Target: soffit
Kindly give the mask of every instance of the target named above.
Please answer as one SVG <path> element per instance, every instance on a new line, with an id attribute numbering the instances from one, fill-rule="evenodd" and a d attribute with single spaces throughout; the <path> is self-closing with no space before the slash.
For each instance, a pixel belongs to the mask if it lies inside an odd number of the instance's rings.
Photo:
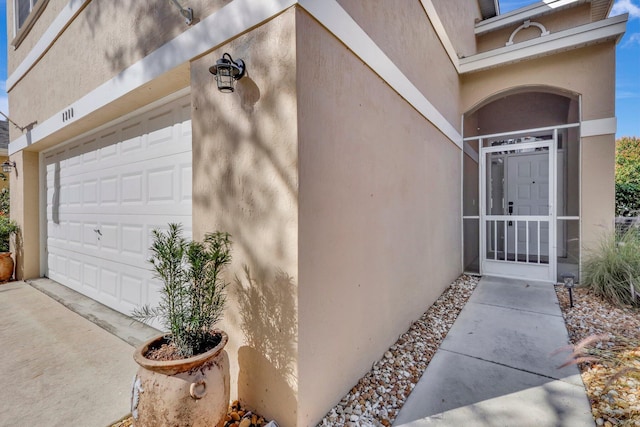
<path id="1" fill-rule="evenodd" d="M 482 19 L 488 19 L 494 17 L 499 14 L 499 8 L 497 0 L 478 0 L 478 4 L 480 8 Z"/>
<path id="2" fill-rule="evenodd" d="M 592 22 L 604 19 L 608 16 L 610 11 L 613 4 L 613 0 L 591 0 L 591 12 Z"/>

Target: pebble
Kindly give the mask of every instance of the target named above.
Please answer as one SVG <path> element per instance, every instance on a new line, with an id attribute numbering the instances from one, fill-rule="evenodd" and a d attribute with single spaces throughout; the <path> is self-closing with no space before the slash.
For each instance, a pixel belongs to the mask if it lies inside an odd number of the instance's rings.
<path id="1" fill-rule="evenodd" d="M 337 406 L 330 411 L 317 426 L 323 427 L 336 426 L 371 427 L 387 427 L 391 426 L 404 402 L 426 368 L 432 357 L 478 283 L 479 277 L 463 275 L 451 284 L 426 312 L 386 351 L 382 355 L 381 359 L 373 363 L 371 371 L 362 378 L 340 402 Z"/>

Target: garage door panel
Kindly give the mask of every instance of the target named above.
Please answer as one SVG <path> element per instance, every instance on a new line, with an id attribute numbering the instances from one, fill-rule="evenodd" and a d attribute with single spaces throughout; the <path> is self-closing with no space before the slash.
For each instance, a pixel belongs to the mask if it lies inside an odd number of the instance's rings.
<path id="1" fill-rule="evenodd" d="M 99 179 L 99 202 L 103 207 L 109 205 L 114 205 L 118 203 L 118 175 L 110 175 Z"/>
<path id="2" fill-rule="evenodd" d="M 121 201 L 124 204 L 142 204 L 144 200 L 143 200 L 144 172 L 128 172 L 130 173 L 123 174 L 121 178 L 121 192 L 122 196 Z"/>
<path id="3" fill-rule="evenodd" d="M 100 237 L 100 245 L 101 249 L 105 251 L 109 251 L 113 253 L 118 253 L 119 249 L 119 241 L 118 237 L 119 229 L 119 224 L 115 223 L 107 223 L 103 221 L 96 227 L 100 232 L 99 239 Z"/>
<path id="4" fill-rule="evenodd" d="M 137 266 L 125 265 L 106 258 L 94 258 L 84 255 L 81 260 L 76 252 L 62 250 L 59 254 L 53 256 L 57 271 L 51 271 L 50 278 L 64 284 L 69 287 L 119 311 L 128 314 L 135 308 L 149 301 L 149 295 L 155 302 L 158 288 L 158 284 L 154 284 L 153 276 L 148 263 Z"/>
<path id="5" fill-rule="evenodd" d="M 64 184 L 78 183 L 89 174 L 94 174 L 99 171 L 105 171 L 99 175 L 116 174 L 121 174 L 133 171 L 139 171 L 141 167 L 145 167 L 149 161 L 149 155 L 153 156 L 153 161 L 161 164 L 168 165 L 178 163 L 191 156 L 191 151 L 186 147 L 171 144 L 161 149 L 149 148 L 144 150 L 143 152 L 131 154 L 123 154 L 107 161 L 101 160 L 92 164 L 81 164 L 72 168 L 56 158 L 48 159 L 46 164 L 48 183 L 54 186 L 60 186 Z"/>
<path id="6" fill-rule="evenodd" d="M 148 268 L 149 248 L 152 242 L 152 229 L 166 230 L 169 222 L 180 222 L 183 226 L 186 236 L 191 236 L 190 218 L 178 218 L 170 216 L 162 216 L 149 218 L 144 216 L 136 216 L 129 218 L 104 218 L 102 222 L 85 220 L 80 223 L 71 221 L 60 224 L 49 223 L 50 236 L 47 240 L 48 252 L 69 254 L 74 253 L 76 257 L 86 256 L 106 259 L 111 261 L 136 267 Z M 72 223 L 74 232 L 70 234 L 69 230 Z M 141 222 L 146 220 L 146 224 Z"/>
<path id="7" fill-rule="evenodd" d="M 82 140 L 44 154 L 46 191 L 48 276 L 117 310 L 130 314 L 132 309 L 146 303 L 158 303 L 160 284 L 153 276 L 148 261 L 153 228 L 166 229 L 169 222 L 177 222 L 183 224 L 186 235 L 191 236 L 192 171 L 190 101 L 187 97 L 148 112 L 143 113 L 120 124 L 88 136 Z"/>
<path id="8" fill-rule="evenodd" d="M 110 171 L 105 177 L 96 178 L 87 173 L 83 179 L 82 175 L 60 179 L 58 184 L 48 180 L 47 203 L 50 210 L 57 208 L 59 213 L 87 212 L 90 207 L 101 209 L 106 206 L 117 206 L 123 214 L 138 212 L 135 210 L 129 211 L 127 206 L 142 206 L 146 204 L 165 205 L 176 211 L 190 212 L 191 198 L 191 178 L 192 168 L 190 164 L 191 158 L 190 153 L 182 153 L 176 156 L 157 159 L 154 163 L 154 168 L 146 170 L 132 170 L 137 167 L 145 167 L 141 164 L 137 164 L 125 166 Z M 180 205 L 182 209 L 173 209 Z"/>
<path id="9" fill-rule="evenodd" d="M 98 179 L 89 179 L 82 182 L 82 196 L 81 194 L 82 205 L 87 206 L 92 206 L 90 205 L 98 206 Z"/>

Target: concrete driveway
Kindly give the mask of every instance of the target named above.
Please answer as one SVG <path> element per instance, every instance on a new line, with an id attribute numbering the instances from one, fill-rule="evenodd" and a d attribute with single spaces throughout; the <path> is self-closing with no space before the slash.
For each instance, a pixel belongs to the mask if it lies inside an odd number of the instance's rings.
<path id="1" fill-rule="evenodd" d="M 30 285 L 24 282 L 16 282 L 0 285 L 0 376 L 2 383 L 0 390 L 0 426 L 107 426 L 128 414 L 131 382 L 137 367 L 132 357 L 134 345 L 158 331 L 131 323 L 131 320 L 52 281 L 41 279 Z M 68 308 L 73 308 L 96 321 L 101 327 Z M 50 296 L 38 290 L 34 286 L 44 289 Z"/>

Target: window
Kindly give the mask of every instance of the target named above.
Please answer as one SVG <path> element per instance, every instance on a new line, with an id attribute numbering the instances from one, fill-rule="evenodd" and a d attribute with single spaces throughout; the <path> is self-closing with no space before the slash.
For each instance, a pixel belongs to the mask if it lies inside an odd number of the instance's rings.
<path id="1" fill-rule="evenodd" d="M 17 48 L 33 26 L 43 11 L 49 0 L 13 0 L 14 12 L 14 39 L 11 44 L 15 48 Z"/>
<path id="2" fill-rule="evenodd" d="M 29 15 L 35 6 L 38 0 L 15 0 L 15 8 L 16 26 L 16 30 L 18 30 L 22 27 L 26 20 Z"/>

